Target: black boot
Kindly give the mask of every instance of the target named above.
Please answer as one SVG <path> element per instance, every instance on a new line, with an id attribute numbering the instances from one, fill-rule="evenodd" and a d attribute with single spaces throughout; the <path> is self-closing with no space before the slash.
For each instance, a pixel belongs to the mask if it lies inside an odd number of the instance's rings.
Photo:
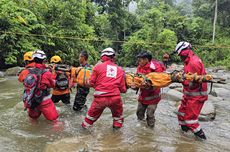
<path id="1" fill-rule="evenodd" d="M 206 138 L 205 134 L 202 129 L 201 130 L 193 134 L 195 135 L 195 136 L 202 140 L 206 140 Z"/>
<path id="2" fill-rule="evenodd" d="M 189 131 L 189 127 L 185 126 L 186 125 L 181 125 L 181 127 L 182 131 L 187 132 Z"/>

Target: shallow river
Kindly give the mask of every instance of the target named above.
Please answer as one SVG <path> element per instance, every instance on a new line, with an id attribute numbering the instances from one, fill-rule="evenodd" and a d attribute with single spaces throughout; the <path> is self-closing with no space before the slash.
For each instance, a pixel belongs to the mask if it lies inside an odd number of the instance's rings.
<path id="1" fill-rule="evenodd" d="M 0 152 L 39 152 L 68 151 L 66 152 L 75 151 L 141 151 L 184 152 L 190 151 L 192 152 L 221 151 L 219 152 L 230 151 L 230 99 L 226 97 L 226 100 L 215 103 L 217 115 L 215 120 L 210 122 L 200 122 L 205 132 L 208 139 L 205 141 L 200 141 L 195 138 L 192 133 L 184 134 L 180 132 L 176 116 L 173 112 L 175 109 L 173 102 L 166 97 L 159 103 L 156 113 L 156 125 L 154 129 L 150 129 L 146 127 L 145 122 L 139 122 L 136 118 L 135 112 L 137 104 L 135 91 L 129 90 L 127 94 L 123 95 L 124 107 L 124 115 L 125 119 L 124 126 L 120 131 L 113 132 L 112 127 L 112 118 L 109 109 L 105 110 L 100 119 L 98 120 L 90 131 L 83 130 L 80 125 L 85 115 L 85 111 L 78 113 L 60 103 L 56 105 L 60 115 L 60 121 L 64 125 L 54 126 L 42 116 L 38 120 L 37 122 L 29 120 L 27 116 L 27 112 L 23 110 L 23 104 L 21 100 L 21 96 L 23 89 L 22 85 L 18 83 L 16 77 L 8 77 L 6 81 L 0 83 Z M 88 108 L 92 100 L 92 90 L 87 101 Z M 73 103 L 75 89 L 73 91 L 71 102 Z M 167 88 L 163 88 L 163 92 L 167 92 Z"/>

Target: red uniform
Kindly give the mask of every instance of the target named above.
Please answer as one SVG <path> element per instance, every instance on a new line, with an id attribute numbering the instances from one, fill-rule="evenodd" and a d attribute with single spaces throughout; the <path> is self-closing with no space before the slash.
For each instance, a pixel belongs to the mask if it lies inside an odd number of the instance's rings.
<path id="1" fill-rule="evenodd" d="M 31 118 L 36 119 L 41 115 L 41 113 L 43 114 L 46 119 L 51 120 L 56 120 L 58 118 L 58 114 L 56 110 L 55 106 L 51 99 L 51 94 L 48 95 L 43 97 L 43 99 L 41 103 L 34 109 L 28 108 L 28 113 Z M 55 82 L 52 78 L 52 73 L 48 71 L 45 71 L 41 76 L 41 78 L 39 86 L 40 89 L 44 89 L 44 90 L 52 88 L 55 86 Z M 47 67 L 43 64 L 35 64 L 35 67 L 40 69 L 44 69 Z M 25 105 L 27 107 L 28 107 L 26 102 Z M 29 71 L 27 68 L 28 71 L 27 71 L 29 75 Z"/>
<path id="2" fill-rule="evenodd" d="M 141 87 L 140 92 L 138 99 L 139 103 L 138 104 L 137 111 L 136 113 L 139 120 L 143 120 L 145 117 L 145 112 L 146 114 L 147 125 L 152 128 L 155 126 L 155 118 L 154 114 L 157 107 L 157 105 L 161 99 L 160 93 L 160 89 L 148 88 L 146 89 L 142 88 Z M 140 74 L 147 74 L 151 72 L 163 72 L 165 69 L 164 65 L 158 61 L 154 60 L 151 60 L 153 61 L 147 63 L 146 65 L 142 66 L 139 65 L 137 68 L 137 73 Z"/>
<path id="3" fill-rule="evenodd" d="M 204 103 L 208 98 L 207 91 L 207 83 L 198 83 L 186 81 L 185 81 L 181 84 L 183 84 L 183 94 L 184 92 L 183 98 L 181 104 L 179 108 L 178 115 L 179 124 L 182 126 L 186 126 L 190 129 L 195 133 L 201 130 L 200 125 L 198 121 L 198 117 Z M 202 75 L 206 74 L 206 72 L 203 64 L 201 60 L 191 51 L 190 51 L 188 55 L 188 56 L 184 62 L 184 72 L 187 73 L 197 73 L 198 75 Z"/>
<path id="4" fill-rule="evenodd" d="M 94 88 L 95 90 L 94 96 L 94 100 L 91 105 L 90 109 L 88 111 L 84 121 L 82 124 L 82 127 L 86 128 L 93 125 L 93 124 L 100 116 L 105 108 L 107 107 L 111 109 L 113 120 L 113 126 L 118 128 L 122 127 L 123 123 L 123 104 L 120 95 L 120 93 L 124 93 L 126 92 L 125 79 L 125 74 L 122 68 L 117 66 L 117 65 L 110 60 L 108 60 L 104 62 L 95 66 L 92 73 L 91 77 L 89 81 L 90 82 L 90 86 Z"/>
<path id="5" fill-rule="evenodd" d="M 138 100 L 140 102 L 143 104 L 149 105 L 152 104 L 156 104 L 161 100 L 160 93 L 160 89 L 156 89 L 150 88 L 148 89 L 140 89 L 140 92 Z M 140 74 L 147 74 L 151 72 L 162 72 L 166 69 L 162 69 L 162 67 L 158 65 L 160 64 L 155 62 L 158 62 L 154 60 L 148 63 L 143 67 L 139 66 L 137 68 L 137 73 Z"/>

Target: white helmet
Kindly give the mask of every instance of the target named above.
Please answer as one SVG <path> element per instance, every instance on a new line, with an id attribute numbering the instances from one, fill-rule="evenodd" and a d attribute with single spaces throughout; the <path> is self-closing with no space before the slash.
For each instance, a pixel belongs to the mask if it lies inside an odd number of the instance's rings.
<path id="1" fill-rule="evenodd" d="M 45 51 L 37 50 L 33 53 L 33 60 L 34 58 L 45 59 L 46 58 L 46 54 L 43 52 Z"/>
<path id="2" fill-rule="evenodd" d="M 105 55 L 109 56 L 114 55 L 115 55 L 115 51 L 111 48 L 107 48 L 102 51 L 101 52 L 101 57 Z"/>
<path id="3" fill-rule="evenodd" d="M 189 42 L 181 41 L 183 42 L 179 42 L 176 47 L 174 53 L 177 53 L 178 55 L 182 52 L 181 51 L 187 48 L 191 48 L 192 47 L 190 43 Z"/>

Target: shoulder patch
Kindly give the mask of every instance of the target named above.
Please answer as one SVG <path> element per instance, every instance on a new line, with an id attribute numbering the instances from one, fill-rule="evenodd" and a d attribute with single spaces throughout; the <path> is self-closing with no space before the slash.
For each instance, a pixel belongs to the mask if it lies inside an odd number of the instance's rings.
<path id="1" fill-rule="evenodd" d="M 154 70 L 156 69 L 156 68 L 155 64 L 152 62 L 151 61 L 150 68 Z"/>

